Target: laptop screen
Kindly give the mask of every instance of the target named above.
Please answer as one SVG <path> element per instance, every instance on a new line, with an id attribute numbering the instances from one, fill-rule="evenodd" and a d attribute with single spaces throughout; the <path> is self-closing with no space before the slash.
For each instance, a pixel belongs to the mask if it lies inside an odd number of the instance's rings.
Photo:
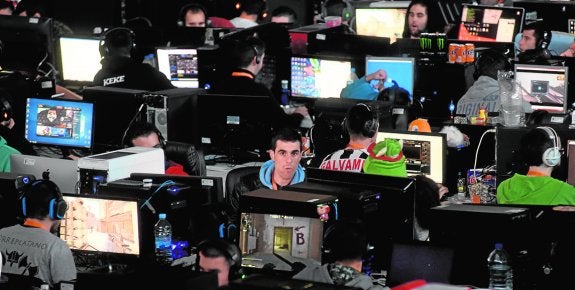
<path id="1" fill-rule="evenodd" d="M 567 94 L 568 67 L 541 65 L 537 65 L 515 64 L 515 81 L 519 84 L 522 97 L 530 102 L 533 110 L 544 110 L 553 113 L 566 113 L 568 99 Z"/>
<path id="2" fill-rule="evenodd" d="M 198 88 L 199 84 L 198 77 L 198 55 L 196 49 L 174 48 L 157 48 L 156 53 L 158 64 L 158 68 L 171 82 L 175 86 L 179 88 Z"/>
<path id="3" fill-rule="evenodd" d="M 484 6 L 467 4 L 463 4 L 461 16 L 461 21 L 459 28 L 458 40 L 463 41 L 496 42 L 503 42 L 510 43 L 514 41 L 514 37 L 521 31 L 524 15 L 524 9 L 517 7 L 506 7 Z"/>

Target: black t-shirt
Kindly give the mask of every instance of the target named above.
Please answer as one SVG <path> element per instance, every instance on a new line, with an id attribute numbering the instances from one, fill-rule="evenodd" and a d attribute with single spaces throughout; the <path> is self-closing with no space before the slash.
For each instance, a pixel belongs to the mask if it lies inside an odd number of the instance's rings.
<path id="1" fill-rule="evenodd" d="M 125 57 L 113 57 L 105 57 L 101 62 L 102 64 L 102 69 L 95 75 L 93 83 L 96 86 L 116 87 L 121 88 L 144 90 L 153 92 L 162 90 L 175 88 L 167 77 L 159 71 L 148 64 L 136 62 L 129 58 Z"/>

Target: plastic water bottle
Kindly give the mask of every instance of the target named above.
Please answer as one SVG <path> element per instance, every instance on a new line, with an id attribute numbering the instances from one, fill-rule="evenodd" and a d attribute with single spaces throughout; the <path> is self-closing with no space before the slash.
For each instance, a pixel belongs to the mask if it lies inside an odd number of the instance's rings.
<path id="1" fill-rule="evenodd" d="M 458 172 L 457 187 L 457 191 L 458 197 L 460 200 L 464 200 L 466 196 L 466 181 L 464 176 L 463 178 L 461 172 Z"/>
<path id="2" fill-rule="evenodd" d="M 161 264 L 165 264 L 169 265 L 172 261 L 172 247 L 171 249 L 172 234 L 171 225 L 166 218 L 166 213 L 160 213 L 158 222 L 154 225 L 155 245 L 155 249 L 156 261 Z"/>
<path id="3" fill-rule="evenodd" d="M 289 105 L 290 91 L 288 87 L 288 80 L 281 80 L 281 104 L 284 105 Z"/>
<path id="4" fill-rule="evenodd" d="M 510 264 L 510 260 L 509 255 L 506 250 L 503 249 L 503 245 L 500 243 L 496 243 L 495 248 L 489 255 L 487 260 L 488 264 L 489 272 L 489 289 L 513 290 L 513 279 L 512 268 Z"/>

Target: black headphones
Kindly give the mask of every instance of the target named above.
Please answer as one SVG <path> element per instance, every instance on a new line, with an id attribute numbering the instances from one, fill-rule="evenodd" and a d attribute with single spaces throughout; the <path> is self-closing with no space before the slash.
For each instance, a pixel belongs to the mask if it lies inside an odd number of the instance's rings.
<path id="1" fill-rule="evenodd" d="M 487 51 L 480 53 L 474 63 L 474 69 L 473 76 L 474 80 L 477 80 L 483 73 L 481 67 L 482 69 L 483 64 L 487 59 L 491 59 L 493 64 L 494 63 L 495 63 L 497 58 L 501 58 L 501 62 L 502 60 L 504 62 L 504 66 L 503 70 L 508 71 L 512 69 L 511 63 L 508 61 L 504 54 L 501 53 L 496 51 L 487 50 Z M 490 76 L 495 78 L 497 80 L 497 76 Z"/>
<path id="2" fill-rule="evenodd" d="M 13 110 L 10 103 L 5 97 L 1 96 L 0 97 L 0 122 L 3 122 L 8 121 L 13 118 Z"/>
<path id="3" fill-rule="evenodd" d="M 260 64 L 261 60 L 261 57 L 257 48 L 256 45 L 252 44 L 250 44 L 251 47 L 253 51 L 254 51 L 256 64 Z"/>
<path id="4" fill-rule="evenodd" d="M 542 34 L 541 38 L 538 43 L 538 49 L 545 50 L 547 49 L 551 41 L 552 36 L 552 32 L 550 30 L 546 29 L 545 28 L 542 32 Z"/>
<path id="5" fill-rule="evenodd" d="M 56 220 L 61 220 L 64 216 L 68 208 L 66 203 L 63 198 L 61 191 L 55 183 L 46 179 L 39 179 L 27 184 L 22 187 L 22 193 L 20 197 L 20 200 L 22 215 L 25 219 L 28 215 L 28 211 L 30 207 L 29 202 L 30 199 L 38 201 L 46 197 L 39 196 L 40 194 L 53 193 L 56 197 L 51 198 L 48 203 L 48 214 L 51 219 Z M 36 192 L 37 190 L 41 192 Z"/>
<path id="6" fill-rule="evenodd" d="M 350 126 L 348 118 L 350 113 L 354 110 L 361 108 L 365 108 L 368 113 L 370 114 L 370 118 L 366 120 L 362 127 L 361 134 L 369 138 L 373 137 L 377 133 L 379 124 L 379 117 L 377 111 L 373 110 L 371 106 L 364 103 L 359 103 L 350 108 L 344 119 L 342 124 L 343 128 L 347 131 Z"/>
<path id="7" fill-rule="evenodd" d="M 124 27 L 117 27 L 108 30 L 103 34 L 100 40 L 99 47 L 100 56 L 105 57 L 109 56 L 111 51 L 110 44 L 114 42 L 113 39 L 117 38 L 117 35 L 122 35 L 122 38 L 127 40 L 127 46 L 131 48 L 130 52 L 132 55 L 136 47 L 136 38 L 135 34 L 131 29 Z"/>
<path id="8" fill-rule="evenodd" d="M 228 280 L 232 280 L 236 278 L 241 274 L 241 270 L 242 258 L 240 249 L 234 244 L 222 239 L 216 239 L 214 240 L 205 240 L 199 243 L 196 248 L 196 270 L 200 271 L 199 265 L 200 261 L 200 252 L 205 252 L 211 250 L 215 250 L 219 253 L 222 253 L 230 267 Z"/>
<path id="9" fill-rule="evenodd" d="M 546 149 L 543 153 L 542 158 L 543 164 L 550 167 L 554 167 L 559 165 L 561 160 L 561 142 L 559 137 L 556 131 L 551 127 L 544 126 L 542 127 L 537 127 L 537 129 L 540 129 L 546 132 L 546 133 L 552 141 L 553 145 L 552 147 Z"/>
<path id="10" fill-rule="evenodd" d="M 189 10 L 195 10 L 195 11 L 199 10 L 204 14 L 206 27 L 207 27 L 211 26 L 211 22 L 208 17 L 207 11 L 204 6 L 201 5 L 197 3 L 191 3 L 184 5 L 180 10 L 178 16 L 179 14 L 177 25 L 181 27 L 185 26 L 186 22 L 185 23 L 185 18 Z"/>
<path id="11" fill-rule="evenodd" d="M 347 21 L 349 22 L 354 16 L 354 10 L 351 4 L 346 0 L 325 0 L 322 5 L 321 8 L 321 13 L 322 19 L 324 19 L 328 16 L 327 7 L 327 6 L 340 4 L 344 6 L 341 15 L 342 21 Z"/>
<path id="12" fill-rule="evenodd" d="M 136 122 L 131 125 L 131 126 L 126 132 L 122 140 L 122 143 L 125 148 L 131 147 L 133 146 L 132 142 L 132 138 L 135 136 L 131 136 L 133 131 L 133 127 L 135 124 L 139 126 L 143 126 L 145 127 L 139 130 L 149 130 L 154 133 L 158 136 L 159 143 L 161 148 L 165 150 L 166 144 L 167 142 L 159 129 L 154 125 L 150 123 L 147 123 L 150 125 L 139 124 L 141 123 Z M 138 135 L 141 136 L 143 135 Z"/>

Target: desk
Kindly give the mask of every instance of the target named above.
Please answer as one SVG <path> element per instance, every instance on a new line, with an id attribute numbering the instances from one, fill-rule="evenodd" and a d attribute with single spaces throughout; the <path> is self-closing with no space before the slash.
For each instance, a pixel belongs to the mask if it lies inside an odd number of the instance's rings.
<path id="1" fill-rule="evenodd" d="M 217 163 L 213 165 L 206 165 L 207 171 L 207 176 L 216 177 L 221 177 L 223 182 L 224 190 L 224 199 L 227 191 L 226 186 L 226 179 L 227 175 L 232 169 L 241 167 L 256 166 L 261 166 L 264 162 L 256 161 L 252 161 L 254 162 L 249 162 L 241 164 L 225 163 Z"/>

